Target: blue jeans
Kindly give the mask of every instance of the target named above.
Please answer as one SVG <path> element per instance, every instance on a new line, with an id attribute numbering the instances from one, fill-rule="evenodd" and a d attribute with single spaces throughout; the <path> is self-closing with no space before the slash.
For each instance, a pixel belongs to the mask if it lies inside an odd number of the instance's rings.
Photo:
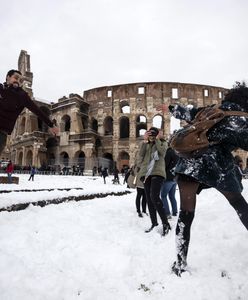
<path id="1" fill-rule="evenodd" d="M 176 215 L 178 211 L 177 206 L 176 198 L 175 197 L 176 187 L 177 183 L 174 181 L 167 181 L 165 180 L 162 186 L 161 191 L 161 197 L 166 215 L 171 215 L 167 199 L 167 195 L 169 196 L 170 204 L 171 202 L 172 214 L 175 215 Z"/>

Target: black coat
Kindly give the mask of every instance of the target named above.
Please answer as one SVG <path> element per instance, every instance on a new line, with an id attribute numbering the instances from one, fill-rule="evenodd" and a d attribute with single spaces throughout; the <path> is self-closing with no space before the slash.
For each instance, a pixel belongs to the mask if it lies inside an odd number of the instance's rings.
<path id="1" fill-rule="evenodd" d="M 9 86 L 0 84 L 0 130 L 1 130 L 9 134 L 11 133 L 14 127 L 16 120 L 21 112 L 26 107 L 35 114 L 50 127 L 53 127 L 53 124 L 45 113 L 40 109 L 23 89 L 19 87 L 15 89 L 13 86 Z"/>
<path id="2" fill-rule="evenodd" d="M 209 141 L 215 141 L 219 144 L 210 146 L 204 153 L 194 158 L 180 158 L 176 167 L 175 173 L 187 175 L 194 178 L 201 184 L 198 193 L 202 188 L 209 187 L 213 187 L 221 191 L 235 192 L 239 193 L 242 191 L 243 187 L 239 176 L 237 176 L 237 172 L 233 156 L 231 152 L 238 148 L 248 151 L 248 118 L 237 116 L 227 116 L 208 131 L 208 137 Z M 193 108 L 189 109 L 181 106 L 176 106 L 170 110 L 176 118 L 182 119 L 188 121 L 192 120 L 198 111 L 197 109 Z M 239 105 L 225 102 L 220 108 L 224 110 L 233 110 L 240 111 L 241 109 Z"/>
<path id="3" fill-rule="evenodd" d="M 165 157 L 165 163 L 166 177 L 166 181 L 173 181 L 175 177 L 175 167 L 177 164 L 179 158 L 175 151 L 170 147 L 169 147 L 166 152 Z"/>

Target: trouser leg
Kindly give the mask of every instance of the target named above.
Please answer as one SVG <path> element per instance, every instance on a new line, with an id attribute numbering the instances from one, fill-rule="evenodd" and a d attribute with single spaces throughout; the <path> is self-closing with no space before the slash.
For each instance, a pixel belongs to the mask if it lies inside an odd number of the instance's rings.
<path id="1" fill-rule="evenodd" d="M 146 197 L 144 189 L 142 189 L 142 212 L 146 213 L 146 203 L 147 205 Z"/>
<path id="2" fill-rule="evenodd" d="M 170 211 L 168 203 L 167 197 L 169 190 L 169 188 L 168 181 L 164 181 L 161 188 L 161 201 L 162 199 L 163 206 L 165 213 L 167 216 L 170 215 Z"/>
<path id="3" fill-rule="evenodd" d="M 136 202 L 136 209 L 138 213 L 141 213 L 140 208 L 140 201 L 142 196 L 143 190 L 144 189 L 142 189 L 138 187 L 137 187 Z"/>
<path id="4" fill-rule="evenodd" d="M 248 204 L 240 193 L 236 193 L 226 192 L 221 191 L 222 194 L 226 197 L 230 204 L 236 211 L 241 221 L 248 231 Z"/>
<path id="5" fill-rule="evenodd" d="M 160 176 L 152 176 L 151 178 L 151 182 L 150 197 L 153 204 L 160 217 L 163 224 L 167 224 L 168 222 L 167 217 L 164 210 L 162 201 L 160 197 L 160 193 L 162 185 L 164 181 L 164 178 Z"/>
<path id="6" fill-rule="evenodd" d="M 172 210 L 172 214 L 175 215 L 176 215 L 178 211 L 177 206 L 177 202 L 175 197 L 176 187 L 176 183 L 173 183 L 169 192 L 169 197 L 171 204 Z"/>
<path id="7" fill-rule="evenodd" d="M 145 182 L 144 185 L 145 192 L 148 208 L 151 221 L 151 222 L 153 226 L 157 226 L 157 219 L 156 210 L 154 205 L 151 199 L 151 177 L 148 177 Z"/>

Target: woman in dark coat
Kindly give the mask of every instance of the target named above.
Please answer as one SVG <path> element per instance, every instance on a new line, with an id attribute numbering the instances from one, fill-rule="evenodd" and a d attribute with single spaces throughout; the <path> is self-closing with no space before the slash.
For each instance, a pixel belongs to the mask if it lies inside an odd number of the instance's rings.
<path id="1" fill-rule="evenodd" d="M 248 205 L 241 193 L 243 188 L 240 179 L 237 175 L 234 159 L 231 152 L 238 148 L 248 151 L 248 118 L 241 116 L 227 116 L 208 131 L 207 135 L 210 142 L 218 142 L 216 144 L 209 146 L 207 150 L 195 157 L 191 158 L 180 158 L 175 170 L 178 176 L 178 182 L 181 206 L 176 231 L 177 261 L 173 264 L 172 271 L 180 276 L 187 266 L 187 256 L 190 238 L 190 228 L 194 217 L 196 201 L 196 196 L 204 188 L 214 187 L 224 195 L 231 205 L 236 211 L 243 225 L 248 229 Z M 239 84 L 229 91 L 222 102 L 220 108 L 225 111 L 241 111 L 248 112 L 248 88 L 243 84 Z M 184 107 L 177 105 L 175 106 L 169 106 L 170 111 L 174 117 L 189 122 L 194 119 L 195 115 L 200 109 Z"/>

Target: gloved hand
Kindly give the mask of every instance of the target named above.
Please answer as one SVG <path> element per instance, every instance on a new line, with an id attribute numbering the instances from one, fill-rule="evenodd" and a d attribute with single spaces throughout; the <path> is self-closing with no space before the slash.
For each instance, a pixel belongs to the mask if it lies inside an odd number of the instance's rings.
<path id="1" fill-rule="evenodd" d="M 170 112 L 173 112 L 174 110 L 174 106 L 173 105 L 169 105 L 168 107 Z"/>

